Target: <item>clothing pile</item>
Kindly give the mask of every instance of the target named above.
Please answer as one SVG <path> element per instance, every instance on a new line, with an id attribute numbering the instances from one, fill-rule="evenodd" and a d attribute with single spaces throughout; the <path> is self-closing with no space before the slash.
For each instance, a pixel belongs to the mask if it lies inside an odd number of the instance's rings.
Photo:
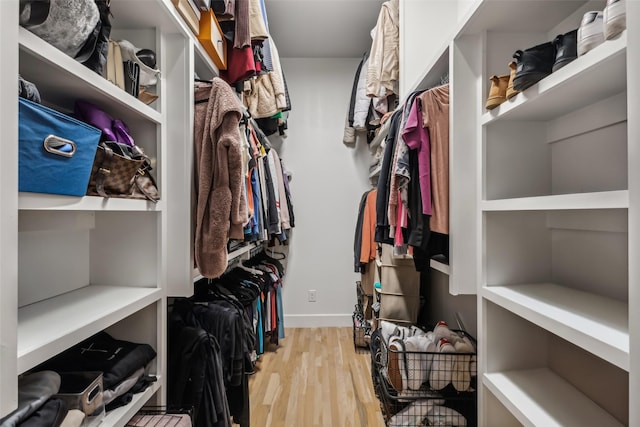
<path id="1" fill-rule="evenodd" d="M 227 69 L 220 72 L 220 76 L 231 85 L 239 85 L 244 95 L 244 102 L 252 117 L 260 120 L 260 124 L 268 135 L 278 132 L 283 136 L 287 127 L 288 113 L 291 109 L 291 103 L 277 48 L 268 28 L 268 22 L 264 0 L 213 0 L 211 6 L 219 22 L 224 35 L 227 40 Z"/>
<path id="2" fill-rule="evenodd" d="M 289 185 L 290 177 L 282 161 L 254 120 L 244 117 L 240 103 L 230 86 L 218 77 L 209 82 L 200 82 L 195 85 L 194 136 L 195 151 L 194 220 L 195 227 L 194 244 L 196 265 L 203 276 L 209 278 L 219 277 L 227 268 L 227 246 L 229 239 L 244 241 L 277 240 L 283 242 L 287 240 L 289 231 L 294 225 L 293 207 Z"/>
<path id="3" fill-rule="evenodd" d="M 20 376 L 18 380 L 19 397 L 18 409 L 0 420 L 0 426 L 5 427 L 76 427 L 84 425 L 86 416 L 99 421 L 99 415 L 130 403 L 134 394 L 142 392 L 156 381 L 156 377 L 147 375 L 148 366 L 156 356 L 155 350 L 147 344 L 141 344 L 115 339 L 105 332 L 100 333 L 72 347 L 37 367 L 31 372 Z M 84 373 L 102 372 L 102 395 L 91 398 L 96 406 L 91 413 L 85 414 L 80 408 L 70 407 L 69 401 L 64 397 L 70 393 L 64 386 L 64 378 L 73 383 L 72 388 L 84 387 L 79 379 Z"/>

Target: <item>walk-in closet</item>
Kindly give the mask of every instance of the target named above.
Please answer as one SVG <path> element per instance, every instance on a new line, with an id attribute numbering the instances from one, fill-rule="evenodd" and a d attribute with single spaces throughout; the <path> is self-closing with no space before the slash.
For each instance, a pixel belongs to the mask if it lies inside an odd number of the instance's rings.
<path id="1" fill-rule="evenodd" d="M 640 0 L 0 0 L 0 127 L 4 141 L 0 156 L 0 427 L 421 427 L 579 427 L 640 426 L 640 291 L 640 226 L 640 173 L 640 82 Z"/>

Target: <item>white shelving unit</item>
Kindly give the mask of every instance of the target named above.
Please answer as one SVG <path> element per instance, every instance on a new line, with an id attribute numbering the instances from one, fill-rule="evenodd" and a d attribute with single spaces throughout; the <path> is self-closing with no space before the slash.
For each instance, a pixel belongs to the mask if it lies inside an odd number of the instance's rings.
<path id="1" fill-rule="evenodd" d="M 589 10 L 603 10 L 605 1 L 550 1 L 498 2 L 489 0 L 480 2 L 456 40 L 474 37 L 480 40 L 483 57 L 479 64 L 467 50 L 460 55 L 476 66 L 469 74 L 482 82 L 482 89 L 475 97 L 480 148 L 476 158 L 478 190 L 478 275 L 479 373 L 482 385 L 479 389 L 480 425 L 568 426 L 581 425 L 634 425 L 640 422 L 631 409 L 637 397 L 628 389 L 633 380 L 632 343 L 636 340 L 630 327 L 630 293 L 633 286 L 628 271 L 635 256 L 630 247 L 637 236 L 630 234 L 630 160 L 635 141 L 627 126 L 627 118 L 639 115 L 628 103 L 628 52 L 635 47 L 627 33 L 607 41 L 488 113 L 484 108 L 491 75 L 508 74 L 512 52 L 540 44 L 578 27 L 583 13 Z M 595 371 L 602 373 L 598 384 L 581 380 Z M 629 26 L 639 18 L 628 14 Z M 524 21 L 513 16 L 528 16 Z"/>
<path id="2" fill-rule="evenodd" d="M 576 425 L 591 426 L 622 427 L 623 425 L 568 382 L 548 369 L 531 369 L 533 370 L 512 371 L 487 374 L 483 377 L 483 385 L 489 389 L 515 416 L 523 426 L 532 427 L 538 426 L 561 427 Z"/>
<path id="3" fill-rule="evenodd" d="M 120 198 L 78 197 L 18 192 L 18 103 L 4 102 L 0 108 L 0 122 L 5 144 L 0 156 L 0 218 L 1 252 L 0 321 L 0 419 L 17 407 L 17 378 L 41 363 L 98 332 L 105 330 L 116 338 L 150 344 L 158 354 L 149 371 L 159 379 L 144 392 L 136 395 L 130 404 L 108 413 L 102 425 L 122 427 L 143 405 L 166 405 L 166 296 L 192 292 L 190 226 L 190 208 L 193 126 L 193 77 L 196 70 L 203 79 L 219 74 L 197 39 L 186 26 L 169 0 L 134 1 L 111 0 L 112 39 L 129 39 L 135 46 L 154 49 L 161 73 L 157 88 L 160 98 L 150 105 L 146 105 L 18 25 L 18 1 L 0 2 L 0 19 L 3 41 L 14 40 L 0 45 L 4 65 L 0 69 L 0 93 L 4 99 L 14 99 L 17 73 L 37 85 L 44 104 L 64 112 L 72 112 L 76 98 L 90 101 L 127 124 L 136 142 L 151 157 L 161 198 L 158 203 Z"/>
<path id="4" fill-rule="evenodd" d="M 514 51 L 539 45 L 578 27 L 584 12 L 604 9 L 605 0 L 440 1 L 424 2 L 409 0 L 401 2 L 401 78 L 401 98 L 414 90 L 436 85 L 442 72 L 448 72 L 451 90 L 450 165 L 451 235 L 449 279 L 449 293 L 477 293 L 479 365 L 479 425 L 486 427 L 519 426 L 640 425 L 640 409 L 635 404 L 640 396 L 640 331 L 635 308 L 640 302 L 637 262 L 640 240 L 637 225 L 640 175 L 637 171 L 640 105 L 636 75 L 640 70 L 640 2 L 627 1 L 627 30 L 614 40 L 608 40 L 490 112 L 484 109 L 492 75 L 506 75 Z"/>
<path id="5" fill-rule="evenodd" d="M 477 6 L 478 1 L 466 0 L 435 0 L 427 2 L 416 0 L 400 1 L 400 60 L 401 64 L 400 97 L 404 99 L 415 90 L 423 90 L 440 85 L 443 78 L 448 76 L 450 81 L 449 196 L 450 209 L 449 246 L 449 266 L 431 259 L 430 264 L 432 269 L 448 276 L 449 293 L 453 295 L 476 294 L 477 290 L 474 281 L 477 262 L 474 245 L 469 245 L 470 239 L 474 239 L 479 225 L 475 220 L 469 221 L 469 212 L 476 212 L 477 187 L 472 184 L 475 180 L 476 125 L 479 119 L 467 99 L 468 91 L 474 91 L 477 83 L 466 79 L 464 67 L 459 67 L 458 56 L 459 45 L 453 43 L 453 37 L 470 14 Z M 423 32 L 429 28 L 429 43 L 425 44 L 423 36 L 415 37 Z M 455 121 L 456 116 L 466 116 L 462 123 Z"/>

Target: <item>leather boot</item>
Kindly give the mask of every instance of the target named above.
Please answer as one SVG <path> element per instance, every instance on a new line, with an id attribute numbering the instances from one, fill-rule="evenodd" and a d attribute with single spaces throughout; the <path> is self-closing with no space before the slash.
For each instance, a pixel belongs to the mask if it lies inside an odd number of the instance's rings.
<path id="1" fill-rule="evenodd" d="M 552 69 L 554 73 L 556 71 L 577 58 L 577 29 L 564 34 L 559 35 L 554 39 L 553 43 L 555 47 L 556 53 L 555 61 Z"/>
<path id="2" fill-rule="evenodd" d="M 486 104 L 486 109 L 490 110 L 496 107 L 507 100 L 506 95 L 507 88 L 509 81 L 509 75 L 497 76 L 493 75 L 489 80 L 491 81 L 491 85 L 489 93 Z"/>
<path id="3" fill-rule="evenodd" d="M 552 73 L 552 68 L 555 61 L 555 50 L 554 46 L 550 41 L 527 49 L 525 51 L 519 50 L 515 52 L 513 56 L 517 62 L 516 74 L 513 86 L 515 90 L 523 91 L 541 80 L 545 77 Z"/>
<path id="4" fill-rule="evenodd" d="M 508 65 L 510 69 L 510 73 L 509 80 L 506 92 L 506 99 L 510 99 L 519 93 L 519 91 L 515 90 L 513 87 L 513 82 L 515 78 L 516 73 L 517 65 L 516 61 L 511 61 Z"/>

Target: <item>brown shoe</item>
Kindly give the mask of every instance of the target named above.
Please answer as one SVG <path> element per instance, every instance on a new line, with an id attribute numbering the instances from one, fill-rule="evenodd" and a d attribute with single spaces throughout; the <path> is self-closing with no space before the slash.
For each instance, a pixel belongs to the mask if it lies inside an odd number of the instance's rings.
<path id="1" fill-rule="evenodd" d="M 486 104 L 486 109 L 490 110 L 496 107 L 507 100 L 506 95 L 507 88 L 509 81 L 509 75 L 497 76 L 494 75 L 490 78 L 491 86 L 488 98 Z"/>
<path id="2" fill-rule="evenodd" d="M 515 77 L 516 73 L 517 65 L 516 61 L 512 61 L 507 65 L 509 65 L 510 71 L 510 75 L 508 84 L 506 92 L 506 99 L 510 99 L 519 93 L 519 91 L 515 90 L 513 87 L 513 81 Z"/>

